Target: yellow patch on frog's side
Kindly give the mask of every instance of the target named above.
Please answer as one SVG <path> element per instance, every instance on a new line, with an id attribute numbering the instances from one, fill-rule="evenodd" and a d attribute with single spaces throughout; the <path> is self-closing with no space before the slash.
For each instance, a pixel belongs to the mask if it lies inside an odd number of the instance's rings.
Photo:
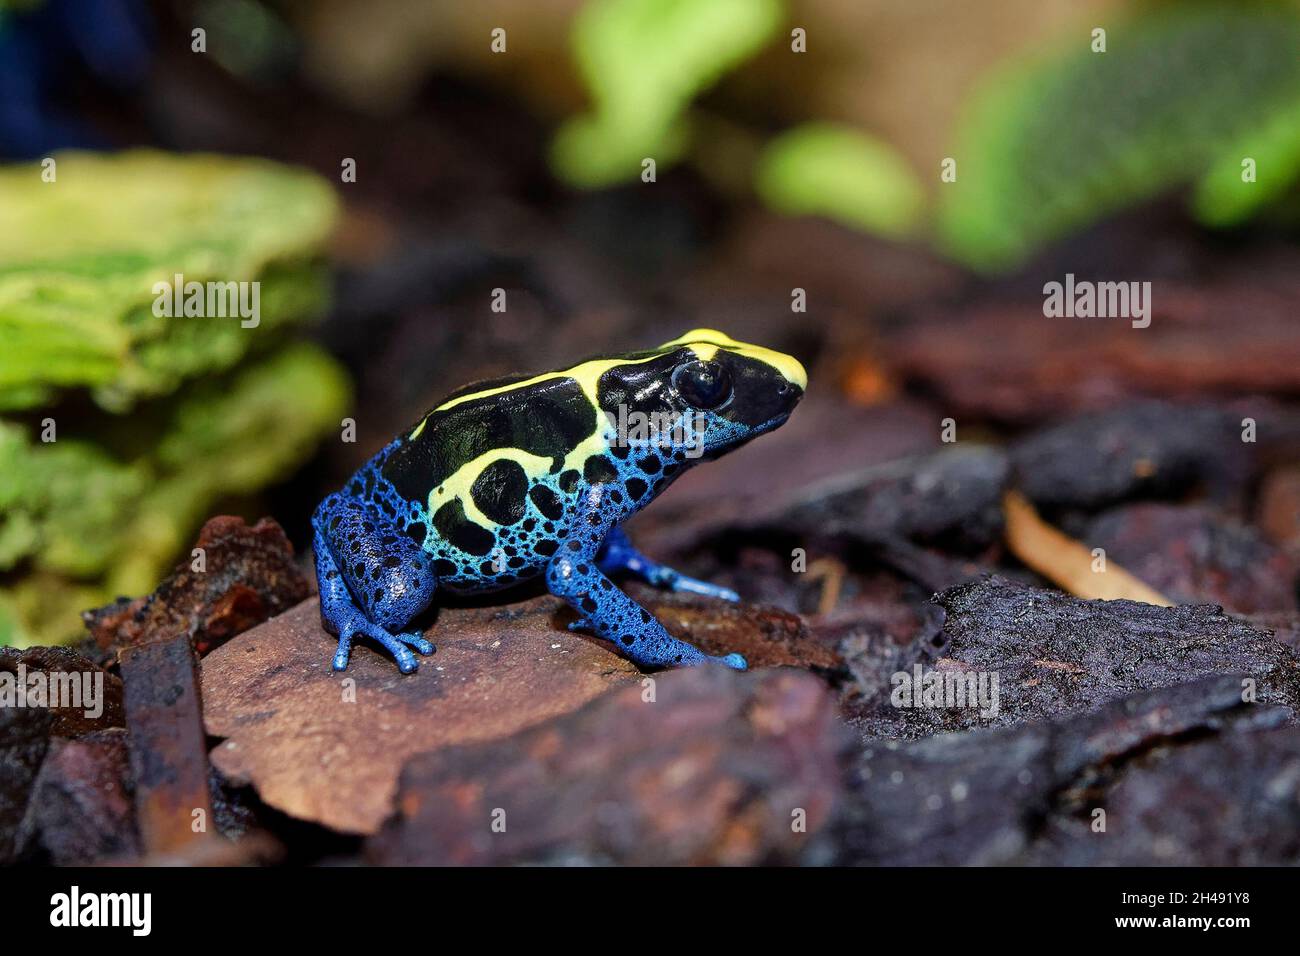
<path id="1" fill-rule="evenodd" d="M 467 519 L 488 530 L 494 531 L 501 526 L 484 514 L 473 500 L 472 487 L 484 470 L 496 462 L 506 460 L 515 462 L 523 468 L 530 485 L 551 472 L 552 459 L 515 448 L 498 448 L 489 451 L 468 462 L 430 492 L 428 500 L 428 513 L 433 514 L 442 506 L 454 500 L 460 500 Z M 597 415 L 598 424 L 595 430 L 566 455 L 561 471 L 572 469 L 582 472 L 587 457 L 607 452 L 614 432 L 605 415 Z"/>

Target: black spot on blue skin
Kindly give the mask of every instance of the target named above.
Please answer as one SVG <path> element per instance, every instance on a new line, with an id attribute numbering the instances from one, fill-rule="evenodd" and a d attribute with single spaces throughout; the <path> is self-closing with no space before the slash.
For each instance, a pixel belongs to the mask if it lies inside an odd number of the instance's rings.
<path id="1" fill-rule="evenodd" d="M 528 493 L 534 504 L 545 517 L 553 520 L 558 519 L 562 516 L 563 512 L 562 502 L 556 494 L 544 485 L 535 485 Z"/>
<path id="2" fill-rule="evenodd" d="M 500 525 L 510 525 L 522 519 L 525 511 L 525 496 L 528 484 L 524 469 L 516 462 L 508 460 L 499 460 L 485 467 L 471 487 L 471 496 L 475 504 L 485 516 Z"/>
<path id="3" fill-rule="evenodd" d="M 442 506 L 435 514 L 433 520 L 434 528 L 444 540 L 468 554 L 481 556 L 489 553 L 496 542 L 495 535 L 490 531 L 470 521 L 466 516 L 462 504 L 458 499 Z"/>
<path id="4" fill-rule="evenodd" d="M 646 491 L 648 487 L 645 481 L 638 478 L 630 478 L 625 484 L 629 497 L 634 501 L 639 500 Z"/>
<path id="5" fill-rule="evenodd" d="M 549 556 L 554 554 L 558 548 L 558 544 L 555 540 L 544 539 L 536 542 L 533 547 L 534 552 L 543 556 Z"/>
<path id="6" fill-rule="evenodd" d="M 647 474 L 655 474 L 660 470 L 661 466 L 660 459 L 655 455 L 651 454 L 639 461 L 638 464 L 641 470 Z"/>
<path id="7" fill-rule="evenodd" d="M 577 487 L 581 476 L 578 471 L 570 469 L 562 473 L 558 480 L 559 485 L 562 491 L 566 493 L 572 493 Z"/>
<path id="8" fill-rule="evenodd" d="M 613 481 L 618 477 L 614 466 L 604 456 L 594 455 L 587 458 L 584 464 L 584 477 L 589 484 L 595 484 Z"/>

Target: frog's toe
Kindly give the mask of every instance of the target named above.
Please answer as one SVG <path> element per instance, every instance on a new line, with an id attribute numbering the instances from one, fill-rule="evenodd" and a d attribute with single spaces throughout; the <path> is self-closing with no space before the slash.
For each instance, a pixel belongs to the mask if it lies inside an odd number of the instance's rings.
<path id="1" fill-rule="evenodd" d="M 568 631 L 579 632 L 593 629 L 590 621 L 584 618 L 580 618 L 567 624 Z"/>
<path id="2" fill-rule="evenodd" d="M 738 593 L 731 589 L 679 574 L 672 582 L 670 586 L 673 591 L 681 593 L 691 593 L 735 603 L 741 601 Z"/>
<path id="3" fill-rule="evenodd" d="M 748 669 L 748 665 L 745 657 L 738 653 L 731 653 L 714 659 L 719 663 L 727 667 L 740 671 L 744 671 Z"/>
<path id="4" fill-rule="evenodd" d="M 409 632 L 396 635 L 396 638 L 404 644 L 414 648 L 424 655 L 430 655 L 436 652 L 436 646 L 431 642 L 424 638 L 421 632 Z"/>
<path id="5" fill-rule="evenodd" d="M 382 646 L 393 656 L 401 673 L 410 674 L 418 669 L 418 661 L 403 641 L 414 635 L 394 635 L 370 621 L 364 621 L 355 629 L 355 634 L 371 638 Z M 431 653 L 432 645 L 418 638 L 429 647 Z"/>
<path id="6" fill-rule="evenodd" d="M 349 661 L 351 645 L 351 636 L 349 635 L 340 638 L 336 652 L 332 660 L 332 669 L 336 671 L 342 671 L 346 670 Z"/>
<path id="7" fill-rule="evenodd" d="M 395 642 L 396 648 L 389 648 L 396 662 L 399 669 L 402 674 L 410 674 L 414 672 L 418 669 L 418 661 L 410 651 L 402 644 Z"/>

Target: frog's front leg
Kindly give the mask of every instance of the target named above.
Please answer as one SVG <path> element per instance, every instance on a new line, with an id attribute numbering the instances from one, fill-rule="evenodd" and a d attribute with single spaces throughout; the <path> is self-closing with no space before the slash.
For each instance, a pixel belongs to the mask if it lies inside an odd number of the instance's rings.
<path id="1" fill-rule="evenodd" d="M 436 589 L 436 576 L 424 551 L 410 538 L 370 506 L 336 493 L 324 500 L 313 517 L 314 543 L 323 624 L 340 638 L 332 664 L 335 670 L 345 670 L 355 636 L 371 637 L 393 655 L 402 673 L 412 673 L 419 666 L 408 645 L 427 655 L 436 649 L 418 632 L 402 633 L 402 628 L 428 606 Z"/>
<path id="2" fill-rule="evenodd" d="M 569 603 L 597 635 L 608 640 L 637 664 L 645 666 L 686 666 L 712 662 L 740 670 L 747 669 L 745 658 L 735 653 L 715 658 L 671 636 L 651 614 L 618 589 L 602 571 L 596 558 L 615 518 L 613 507 L 598 485 L 584 499 L 574 522 L 575 536 L 563 543 L 548 565 L 546 578 L 549 590 Z"/>
<path id="3" fill-rule="evenodd" d="M 733 602 L 739 602 L 739 595 L 733 590 L 690 577 L 657 562 L 638 552 L 620 527 L 613 527 L 608 534 L 597 557 L 601 569 L 607 574 L 625 571 L 638 577 L 651 585 L 675 592 L 692 593 Z"/>

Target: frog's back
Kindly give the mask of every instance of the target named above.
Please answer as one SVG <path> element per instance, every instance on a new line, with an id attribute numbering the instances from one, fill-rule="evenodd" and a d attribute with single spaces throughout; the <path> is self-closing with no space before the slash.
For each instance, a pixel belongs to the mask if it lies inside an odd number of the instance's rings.
<path id="1" fill-rule="evenodd" d="M 456 590 L 484 590 L 506 587 L 541 571 L 567 531 L 566 515 L 581 483 L 581 469 L 589 458 L 607 455 L 603 417 L 577 380 L 558 372 L 482 383 L 461 389 L 436 406 L 393 448 L 382 468 L 382 475 L 412 508 L 413 521 L 424 526 L 417 535 L 434 558 L 440 585 Z"/>

